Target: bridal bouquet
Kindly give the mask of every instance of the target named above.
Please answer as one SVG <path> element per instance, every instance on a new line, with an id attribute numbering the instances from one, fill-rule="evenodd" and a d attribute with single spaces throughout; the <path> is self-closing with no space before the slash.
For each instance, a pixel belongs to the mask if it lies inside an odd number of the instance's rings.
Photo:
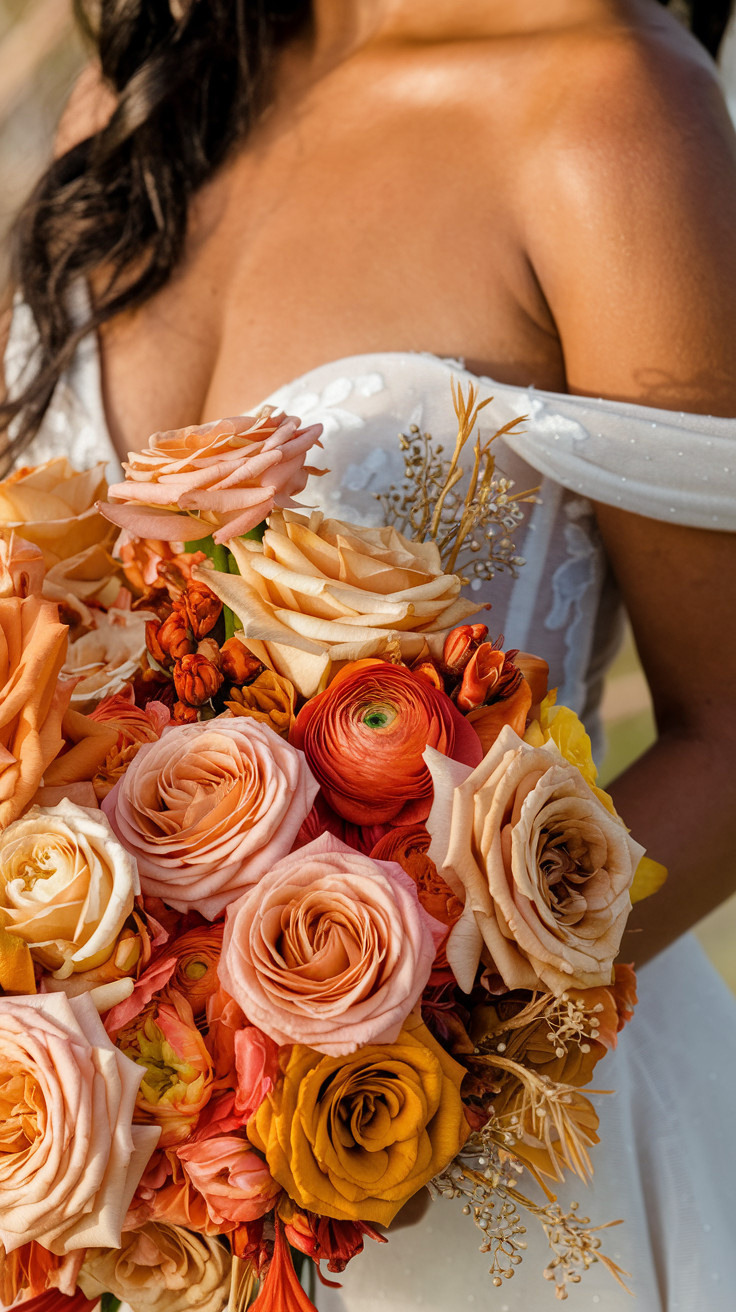
<path id="1" fill-rule="evenodd" d="M 456 393 L 460 435 L 450 460 L 419 432 L 402 436 L 407 481 L 383 500 L 384 526 L 368 528 L 304 512 L 293 501 L 312 473 L 303 461 L 321 432 L 270 412 L 157 436 L 125 466 L 125 481 L 106 489 L 101 468 L 76 473 L 64 459 L 14 473 L 0 489 L 0 1303 L 48 1312 L 128 1305 L 136 1312 L 312 1309 L 293 1262 L 338 1274 L 421 1190 L 459 1200 L 478 1225 L 495 1286 L 512 1276 L 525 1248 L 522 1209 L 540 1218 L 553 1250 L 545 1274 L 560 1296 L 596 1260 L 620 1277 L 586 1218 L 558 1206 L 550 1187 L 568 1171 L 588 1177 L 598 1118 L 583 1090 L 635 1008 L 634 970 L 616 962 L 632 900 L 654 890 L 664 875 L 634 840 L 600 787 L 582 723 L 548 691 L 546 661 L 491 640 L 462 586 L 521 564 L 509 535 L 524 514 L 509 482 L 496 475 L 490 441 L 476 437 L 468 470 L 459 464 L 482 407 Z M 525 1171 L 541 1202 L 519 1189 Z"/>

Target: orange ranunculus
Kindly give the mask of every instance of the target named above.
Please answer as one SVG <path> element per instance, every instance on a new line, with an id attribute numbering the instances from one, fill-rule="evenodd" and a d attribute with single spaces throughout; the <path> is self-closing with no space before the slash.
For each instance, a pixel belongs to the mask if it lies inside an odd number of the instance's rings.
<path id="1" fill-rule="evenodd" d="M 197 1028 L 191 1007 L 185 998 L 174 990 L 169 990 L 166 1003 L 155 998 L 114 1035 L 117 1047 L 136 1064 L 144 1068 L 144 1074 L 136 1100 L 134 1123 L 159 1126 L 162 1131 L 158 1146 L 167 1147 L 181 1142 L 189 1136 L 213 1091 L 213 1063 L 203 1039 Z"/>
<path id="2" fill-rule="evenodd" d="M 32 595 L 25 598 L 9 597 L 0 599 L 0 830 L 18 817 L 35 794 L 47 769 L 63 746 L 61 727 L 72 689 L 62 690 L 57 683 L 67 650 L 67 627 L 59 622 L 57 606 Z"/>
<path id="3" fill-rule="evenodd" d="M 439 872 L 434 862 L 428 855 L 431 838 L 425 826 L 421 824 L 393 828 L 376 844 L 371 853 L 372 860 L 397 861 L 415 882 L 420 903 L 433 918 L 448 926 L 452 926 L 462 913 L 464 903 L 455 893 Z"/>
<path id="4" fill-rule="evenodd" d="M 224 927 L 221 923 L 209 926 L 190 929 L 167 946 L 166 954 L 176 957 L 177 964 L 170 980 L 170 986 L 186 997 L 196 1018 L 204 1016 L 209 999 L 220 987 L 217 970 L 222 947 Z"/>
<path id="5" fill-rule="evenodd" d="M 248 1139 L 265 1154 L 271 1173 L 299 1206 L 323 1216 L 389 1224 L 405 1202 L 449 1164 L 461 1149 L 469 1132 L 459 1091 L 466 1071 L 434 1040 L 417 1015 L 410 1013 L 395 1044 L 370 1044 L 347 1056 L 328 1058 L 298 1043 L 281 1051 L 282 1079 L 248 1124 Z"/>
<path id="6" fill-rule="evenodd" d="M 446 695 L 404 667 L 377 660 L 346 667 L 323 693 L 309 701 L 298 715 L 289 738 L 302 751 L 329 804 L 344 818 L 357 824 L 408 823 L 427 818 L 431 805 L 432 783 L 423 755 L 427 745 L 468 765 L 477 765 L 483 757 L 479 739 Z"/>
<path id="7" fill-rule="evenodd" d="M 124 482 L 109 487 L 110 504 L 101 504 L 100 509 L 109 520 L 139 537 L 186 543 L 213 535 L 218 544 L 249 531 L 266 518 L 275 504 L 290 506 L 292 496 L 304 489 L 310 469 L 304 467 L 304 458 L 321 434 L 321 424 L 300 430 L 298 420 L 265 406 L 256 416 L 240 416 L 153 435 L 144 451 L 129 454 Z"/>

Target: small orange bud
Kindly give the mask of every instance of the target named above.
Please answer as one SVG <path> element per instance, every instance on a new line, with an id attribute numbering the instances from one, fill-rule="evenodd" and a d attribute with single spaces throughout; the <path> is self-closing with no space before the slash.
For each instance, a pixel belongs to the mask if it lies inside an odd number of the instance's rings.
<path id="1" fill-rule="evenodd" d="M 181 701 L 177 701 L 174 706 L 173 710 L 172 721 L 176 724 L 187 724 L 197 722 L 198 718 L 198 713 L 195 707 L 187 705 Z"/>
<path id="2" fill-rule="evenodd" d="M 176 661 L 195 650 L 195 646 L 188 631 L 186 617 L 179 608 L 175 607 L 171 613 L 162 623 L 158 632 L 158 642 L 160 647 L 170 659 Z"/>
<path id="3" fill-rule="evenodd" d="M 427 680 L 429 683 L 439 691 L 445 692 L 445 683 L 442 675 L 436 663 L 430 656 L 418 658 L 411 667 L 412 673 Z"/>
<path id="4" fill-rule="evenodd" d="M 223 675 L 207 657 L 196 654 L 187 654 L 177 661 L 174 668 L 174 683 L 179 699 L 191 707 L 198 707 L 203 705 L 217 693 L 223 681 Z"/>
<path id="5" fill-rule="evenodd" d="M 159 634 L 161 626 L 157 620 L 148 620 L 145 628 L 146 646 L 148 650 L 159 664 L 163 666 L 167 665 L 167 655 L 163 650 L 159 641 Z"/>
<path id="6" fill-rule="evenodd" d="M 226 678 L 233 684 L 241 686 L 254 677 L 262 672 L 264 668 L 262 664 L 237 637 L 232 637 L 225 642 L 220 649 L 221 667 Z"/>
<path id="7" fill-rule="evenodd" d="M 462 683 L 456 702 L 459 710 L 467 712 L 482 706 L 487 697 L 499 680 L 506 658 L 504 653 L 497 650 L 489 643 L 482 643 L 471 655 L 464 670 Z"/>
<path id="8" fill-rule="evenodd" d="M 462 625 L 452 630 L 445 640 L 443 656 L 445 667 L 453 674 L 460 675 L 468 664 L 473 654 L 488 635 L 488 627 L 478 623 L 477 625 Z"/>
<path id="9" fill-rule="evenodd" d="M 205 637 L 214 627 L 222 611 L 223 603 L 206 584 L 196 580 L 190 580 L 179 601 L 187 620 L 197 642 Z"/>

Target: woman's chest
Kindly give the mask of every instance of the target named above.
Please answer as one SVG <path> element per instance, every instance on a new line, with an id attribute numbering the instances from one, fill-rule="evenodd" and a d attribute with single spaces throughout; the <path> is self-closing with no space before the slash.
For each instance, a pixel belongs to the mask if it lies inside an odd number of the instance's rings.
<path id="1" fill-rule="evenodd" d="M 475 370 L 506 381 L 564 390 L 564 372 L 559 342 L 523 247 L 513 194 L 519 166 L 498 122 L 496 159 L 486 129 L 462 106 L 407 105 L 405 95 L 400 113 L 372 99 L 362 114 L 354 103 L 330 106 L 332 111 L 297 117 L 289 129 L 249 145 L 193 204 L 186 259 L 168 285 L 134 316 L 114 322 L 102 342 L 106 408 L 118 449 L 141 444 L 153 429 L 178 426 L 252 408 L 275 388 L 328 361 L 371 351 L 426 351 L 465 359 Z"/>

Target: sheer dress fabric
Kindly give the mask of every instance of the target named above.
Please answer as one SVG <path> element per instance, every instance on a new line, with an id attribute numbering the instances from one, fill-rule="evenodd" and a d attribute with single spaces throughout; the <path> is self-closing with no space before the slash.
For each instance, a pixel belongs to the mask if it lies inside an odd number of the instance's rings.
<path id="1" fill-rule="evenodd" d="M 300 500 L 332 516 L 365 524 L 382 523 L 380 496 L 402 480 L 404 463 L 396 436 L 414 425 L 451 447 L 456 431 L 450 380 L 479 387 L 480 399 L 495 398 L 482 413 L 481 429 L 487 435 L 516 416 L 525 416 L 518 435 L 498 440 L 497 466 L 520 491 L 538 486 L 539 497 L 515 535 L 516 550 L 526 560 L 516 579 L 503 572 L 471 594 L 493 607 L 479 616 L 505 644 L 544 655 L 561 700 L 583 715 L 600 759 L 603 743 L 598 713 L 603 677 L 621 636 L 622 609 L 594 519 L 593 499 L 666 522 L 736 531 L 736 421 L 506 386 L 467 374 L 461 363 L 423 354 L 387 353 L 352 357 L 321 366 L 265 399 L 308 422 L 324 423 L 324 456 L 312 455 L 331 472 L 311 482 Z M 593 1152 L 595 1179 L 588 1190 L 577 1181 L 559 1190 L 562 1203 L 574 1198 L 595 1223 L 625 1218 L 625 1224 L 603 1234 L 606 1251 L 629 1272 L 640 1312 L 733 1312 L 736 1304 L 736 1143 L 733 1115 L 736 1080 L 736 1002 L 689 934 L 640 972 L 640 1002 L 634 1021 L 597 1073 L 613 1096 L 594 1096 L 601 1118 L 601 1145 Z M 434 1203 L 422 1223 L 396 1233 L 387 1245 L 372 1245 L 345 1270 L 341 1290 L 319 1290 L 319 1312 L 407 1312 L 411 1309 L 541 1312 L 556 1300 L 542 1273 L 547 1260 L 546 1240 L 530 1219 L 524 1263 L 499 1290 L 492 1286 L 477 1230 L 456 1202 Z M 78 468 L 105 459 L 114 478 L 119 464 L 105 425 L 96 344 L 87 338 L 60 384 L 24 465 L 65 453 Z M 570 1291 L 569 1308 L 621 1312 L 632 1303 L 599 1263 Z M 11 386 L 33 354 L 33 326 L 25 306 L 18 306 L 5 369 Z"/>

